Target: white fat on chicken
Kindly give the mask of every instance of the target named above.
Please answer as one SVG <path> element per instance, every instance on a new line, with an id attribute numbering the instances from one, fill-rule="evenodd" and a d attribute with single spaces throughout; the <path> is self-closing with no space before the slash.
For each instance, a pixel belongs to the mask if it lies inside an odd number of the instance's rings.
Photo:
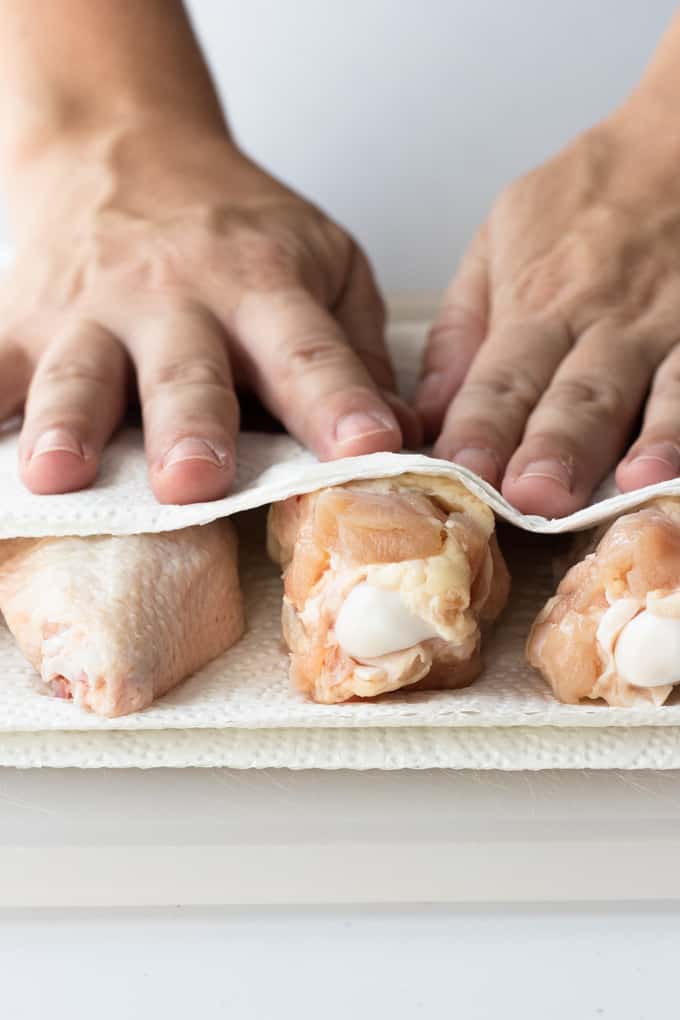
<path id="1" fill-rule="evenodd" d="M 666 697 L 671 687 L 680 683 L 680 618 L 654 612 L 648 607 L 644 608 L 637 599 L 623 598 L 613 602 L 602 616 L 597 631 L 597 640 L 605 666 L 605 671 L 600 679 L 599 684 L 616 674 L 623 682 L 635 687 L 651 689 L 660 696 Z"/>
<path id="2" fill-rule="evenodd" d="M 680 619 L 655 615 L 646 608 L 628 622 L 620 632 L 614 651 L 614 657 L 618 674 L 627 682 L 640 687 L 672 686 L 680 683 Z"/>
<path id="3" fill-rule="evenodd" d="M 399 591 L 381 589 L 364 581 L 352 589 L 344 600 L 335 622 L 335 636 L 341 648 L 351 657 L 359 660 L 376 658 L 409 648 L 421 642 L 438 636 L 438 630 L 429 622 L 413 613 Z"/>

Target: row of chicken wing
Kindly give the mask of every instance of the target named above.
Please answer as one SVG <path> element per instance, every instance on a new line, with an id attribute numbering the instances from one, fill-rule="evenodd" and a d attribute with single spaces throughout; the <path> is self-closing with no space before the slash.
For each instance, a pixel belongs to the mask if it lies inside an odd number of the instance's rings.
<path id="1" fill-rule="evenodd" d="M 290 651 L 292 684 L 315 701 L 330 704 L 399 690 L 458 688 L 470 683 L 482 672 L 481 639 L 506 605 L 511 581 L 496 539 L 493 512 L 456 480 L 407 474 L 398 478 L 355 482 L 274 503 L 267 524 L 269 553 L 284 568 L 283 637 Z M 0 542 L 0 609 L 19 646 L 40 675 L 44 690 L 110 718 L 139 711 L 236 642 L 244 627 L 234 526 L 224 521 L 157 535 L 20 539 Z M 533 625 L 527 647 L 528 657 L 563 703 L 602 698 L 611 705 L 662 704 L 680 678 L 680 499 L 665 499 L 616 520 L 567 573 Z"/>

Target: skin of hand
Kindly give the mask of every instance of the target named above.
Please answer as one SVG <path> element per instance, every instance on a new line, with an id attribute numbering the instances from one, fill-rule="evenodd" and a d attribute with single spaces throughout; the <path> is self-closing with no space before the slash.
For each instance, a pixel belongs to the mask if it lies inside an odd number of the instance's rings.
<path id="1" fill-rule="evenodd" d="M 34 80 L 48 25 L 33 39 L 26 9 L 37 5 L 49 21 L 55 6 L 38 1 L 0 0 L 0 9 L 36 60 L 6 72 L 22 83 L 34 106 L 47 108 L 35 127 L 26 102 L 11 114 L 15 128 L 3 158 L 17 258 L 0 284 L 0 420 L 24 408 L 19 464 L 25 484 L 36 493 L 53 493 L 82 488 L 95 478 L 101 452 L 124 412 L 131 382 L 137 380 L 151 483 L 158 500 L 177 504 L 224 496 L 233 478 L 239 418 L 236 384 L 252 390 L 292 433 L 324 459 L 417 445 L 420 431 L 416 416 L 394 394 L 394 380 L 383 337 L 384 311 L 368 262 L 354 241 L 323 214 L 247 159 L 232 143 L 180 4 L 163 0 L 147 0 L 141 5 L 109 0 L 66 0 L 81 31 L 62 40 L 62 60 L 86 59 L 88 48 L 104 52 L 112 67 L 78 65 L 77 81 Z M 104 110 L 89 111 L 83 97 L 95 77 L 101 94 L 114 97 Z M 194 97 L 172 90 L 175 78 L 199 83 Z M 165 73 L 153 81 L 154 59 L 165 62 Z M 69 98 L 53 109 L 59 88 L 67 89 Z M 59 18 L 53 33 L 67 31 Z"/>
<path id="2" fill-rule="evenodd" d="M 438 435 L 434 453 L 465 465 L 501 489 L 506 498 L 522 511 L 560 517 L 585 505 L 598 482 L 617 464 L 617 483 L 624 492 L 680 475 L 680 121 L 680 19 L 676 19 L 640 86 L 615 114 L 578 138 L 558 156 L 510 186 L 501 196 L 463 259 L 429 336 L 416 405 L 430 435 Z M 642 427 L 628 447 L 642 411 Z"/>

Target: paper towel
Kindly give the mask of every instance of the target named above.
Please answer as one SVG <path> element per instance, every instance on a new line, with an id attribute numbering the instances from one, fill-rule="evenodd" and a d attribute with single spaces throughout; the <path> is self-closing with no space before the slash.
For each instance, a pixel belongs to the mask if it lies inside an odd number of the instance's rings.
<path id="1" fill-rule="evenodd" d="M 457 769 L 535 770 L 548 769 L 680 769 L 680 728 L 621 727 L 610 729 L 556 728 L 547 726 L 538 728 L 513 727 L 481 728 L 472 727 L 339 729 L 209 730 L 14 733 L 3 735 L 0 744 L 0 766 L 27 768 L 36 766 L 90 768 L 223 767 L 239 769 L 263 768 L 381 770 L 442 768 Z"/>

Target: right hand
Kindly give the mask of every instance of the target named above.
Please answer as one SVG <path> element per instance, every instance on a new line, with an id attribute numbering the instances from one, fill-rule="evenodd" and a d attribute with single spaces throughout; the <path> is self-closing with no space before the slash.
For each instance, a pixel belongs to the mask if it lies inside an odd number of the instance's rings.
<path id="1" fill-rule="evenodd" d="M 398 398 L 383 335 L 384 311 L 368 262 L 354 241 L 319 211 L 245 159 L 226 138 L 198 137 L 175 124 L 155 135 L 150 130 L 57 143 L 12 182 L 17 254 L 0 292 L 0 420 L 26 406 L 20 445 L 21 474 L 32 492 L 53 493 L 79 489 L 94 480 L 101 452 L 124 412 L 129 380 L 135 375 L 140 397 L 151 485 L 160 502 L 182 503 L 219 498 L 227 492 L 234 473 L 239 414 L 234 380 L 253 391 L 293 434 L 325 460 L 419 443 L 417 418 Z"/>

